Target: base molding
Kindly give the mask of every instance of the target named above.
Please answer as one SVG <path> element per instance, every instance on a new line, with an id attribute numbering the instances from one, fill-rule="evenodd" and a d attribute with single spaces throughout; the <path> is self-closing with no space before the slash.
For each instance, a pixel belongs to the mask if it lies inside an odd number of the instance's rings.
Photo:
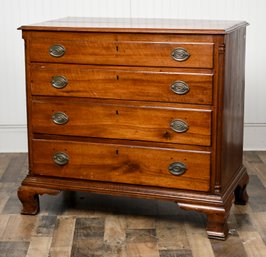
<path id="1" fill-rule="evenodd" d="M 54 195 L 58 193 L 62 190 L 71 191 L 81 191 L 102 194 L 125 196 L 139 198 L 164 200 L 176 202 L 179 207 L 186 210 L 191 210 L 201 212 L 207 215 L 207 226 L 206 228 L 209 238 L 225 240 L 228 234 L 228 229 L 227 220 L 234 197 L 234 193 L 239 186 L 244 190 L 238 190 L 238 194 L 237 197 L 244 202 L 246 194 L 245 190 L 248 180 L 248 176 L 244 167 L 242 167 L 240 176 L 234 180 L 234 185 L 227 190 L 225 194 L 218 195 L 207 192 L 191 192 L 174 189 L 126 184 L 73 179 L 68 179 L 52 177 L 34 176 L 29 175 L 23 181 L 21 186 L 18 190 L 18 196 L 23 206 L 21 213 L 24 214 L 36 214 L 39 210 L 39 195 L 46 194 Z"/>

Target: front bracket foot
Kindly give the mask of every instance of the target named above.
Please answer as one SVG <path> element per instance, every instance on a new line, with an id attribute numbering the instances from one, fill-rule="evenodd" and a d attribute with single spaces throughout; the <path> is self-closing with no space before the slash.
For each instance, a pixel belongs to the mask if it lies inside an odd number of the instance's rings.
<path id="1" fill-rule="evenodd" d="M 178 206 L 183 209 L 187 210 L 198 211 L 203 213 L 206 214 L 207 218 L 207 222 L 206 229 L 207 234 L 210 239 L 215 239 L 224 240 L 227 238 L 229 230 L 227 221 L 232 203 L 233 198 L 233 194 L 232 193 L 225 203 L 221 206 L 201 205 L 185 203 L 178 203 Z"/>
<path id="2" fill-rule="evenodd" d="M 20 186 L 17 193 L 18 195 L 18 197 L 21 202 L 23 207 L 22 206 L 21 214 L 27 214 L 34 215 L 38 213 L 39 211 L 39 195 L 47 194 L 54 195 L 58 194 L 61 191 L 59 190 L 44 188 L 30 186 L 26 186 L 22 185 L 23 186 Z"/>
<path id="3" fill-rule="evenodd" d="M 225 211 L 220 213 L 208 214 L 207 217 L 207 224 L 206 228 L 207 234 L 210 239 L 215 239 L 224 240 L 227 238 L 229 229 L 228 230 L 228 225 L 227 221 L 229 212 L 227 214 Z"/>

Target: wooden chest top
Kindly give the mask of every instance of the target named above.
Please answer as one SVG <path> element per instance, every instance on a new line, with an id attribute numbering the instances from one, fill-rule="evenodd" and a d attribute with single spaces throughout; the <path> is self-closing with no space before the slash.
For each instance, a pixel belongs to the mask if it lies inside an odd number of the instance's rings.
<path id="1" fill-rule="evenodd" d="M 123 32 L 132 33 L 136 32 L 155 33 L 195 34 L 224 34 L 229 33 L 243 26 L 247 26 L 249 24 L 244 21 L 231 21 L 199 20 L 177 19 L 154 19 L 144 18 L 140 19 L 136 18 L 100 18 L 78 17 L 64 17 L 66 18 L 57 19 L 30 25 L 23 26 L 19 29 L 26 30 L 54 31 L 97 32 Z"/>

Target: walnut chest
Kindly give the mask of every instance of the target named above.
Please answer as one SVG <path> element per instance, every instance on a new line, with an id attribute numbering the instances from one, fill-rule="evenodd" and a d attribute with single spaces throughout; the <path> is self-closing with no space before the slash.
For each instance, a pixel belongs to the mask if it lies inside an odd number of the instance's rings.
<path id="1" fill-rule="evenodd" d="M 29 173 L 18 190 L 18 195 L 23 205 L 22 214 L 36 214 L 39 209 L 38 195 L 47 194 L 55 194 L 62 190 L 85 191 L 103 194 L 120 195 L 174 201 L 183 209 L 200 211 L 207 215 L 207 233 L 210 238 L 225 239 L 228 233 L 227 219 L 233 200 L 240 204 L 245 204 L 247 200 L 246 188 L 248 176 L 242 162 L 245 44 L 245 33 L 247 22 L 151 19 L 124 19 L 78 18 L 72 17 L 21 27 L 25 44 L 28 127 Z"/>

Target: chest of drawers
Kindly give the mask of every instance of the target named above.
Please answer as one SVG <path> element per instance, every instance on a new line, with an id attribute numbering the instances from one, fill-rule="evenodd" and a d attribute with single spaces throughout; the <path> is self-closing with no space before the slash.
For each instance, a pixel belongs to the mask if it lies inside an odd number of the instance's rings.
<path id="1" fill-rule="evenodd" d="M 25 44 L 28 123 L 29 173 L 18 190 L 18 195 L 23 205 L 22 214 L 36 214 L 39 209 L 38 196 L 44 194 L 56 194 L 61 190 L 82 191 L 174 201 L 183 209 L 201 211 L 207 215 L 207 233 L 210 238 L 225 239 L 228 233 L 227 220 L 233 200 L 239 204 L 245 204 L 247 200 L 246 188 L 248 176 L 242 162 L 245 38 L 246 22 L 216 21 L 79 18 L 65 18 L 39 24 L 21 27 Z"/>

